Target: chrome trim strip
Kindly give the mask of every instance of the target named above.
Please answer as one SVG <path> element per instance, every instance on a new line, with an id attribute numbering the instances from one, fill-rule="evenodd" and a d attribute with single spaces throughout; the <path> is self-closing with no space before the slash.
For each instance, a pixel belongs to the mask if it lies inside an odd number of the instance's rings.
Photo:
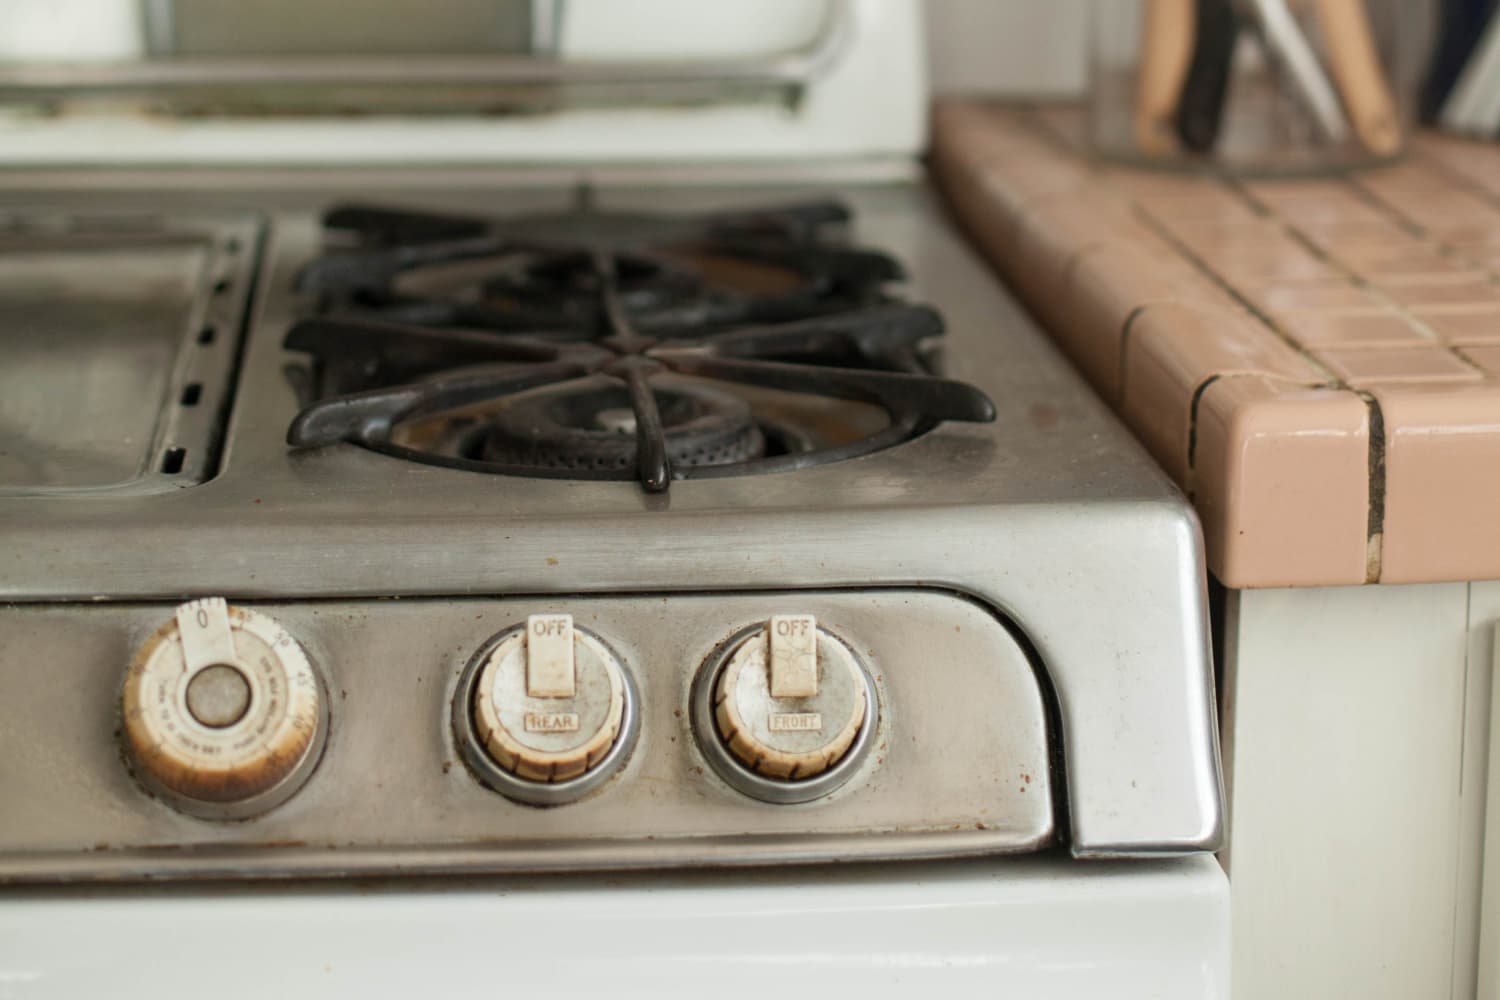
<path id="1" fill-rule="evenodd" d="M 828 13 L 817 35 L 804 47 L 766 57 L 712 60 L 592 60 L 567 62 L 554 56 L 470 56 L 403 58 L 380 56 L 293 56 L 278 58 L 160 58 L 132 63 L 67 64 L 49 63 L 0 65 L 0 98 L 73 96 L 82 93 L 128 93 L 175 92 L 213 87 L 318 86 L 423 86 L 568 85 L 579 86 L 739 84 L 799 88 L 826 74 L 846 50 L 853 36 L 852 0 L 829 0 Z M 170 47 L 171 14 L 161 15 L 167 0 L 149 0 L 145 15 L 151 52 Z"/>

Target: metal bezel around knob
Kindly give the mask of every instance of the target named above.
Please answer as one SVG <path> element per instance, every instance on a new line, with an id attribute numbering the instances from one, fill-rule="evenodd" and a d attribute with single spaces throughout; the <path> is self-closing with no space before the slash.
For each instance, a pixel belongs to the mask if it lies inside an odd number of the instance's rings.
<path id="1" fill-rule="evenodd" d="M 825 629 L 818 629 L 822 639 L 838 643 L 856 667 L 865 689 L 865 719 L 846 752 L 829 768 L 811 777 L 800 779 L 779 779 L 758 773 L 737 758 L 725 743 L 715 718 L 714 692 L 719 679 L 738 650 L 766 628 L 762 621 L 738 631 L 715 650 L 695 675 L 690 693 L 690 716 L 699 747 L 715 772 L 729 785 L 745 795 L 773 804 L 793 804 L 810 802 L 828 795 L 848 782 L 859 771 L 869 755 L 881 717 L 880 701 L 875 683 L 866 666 L 847 644 Z"/>
<path id="2" fill-rule="evenodd" d="M 555 806 L 577 801 L 598 789 L 617 773 L 629 757 L 640 732 L 639 694 L 632 672 L 608 644 L 586 629 L 575 627 L 575 631 L 602 648 L 613 660 L 623 683 L 623 703 L 618 735 L 599 761 L 578 776 L 558 781 L 544 781 L 527 778 L 508 770 L 495 761 L 485 747 L 474 718 L 476 690 L 489 659 L 506 640 L 524 631 L 525 625 L 518 625 L 491 636 L 469 660 L 459 678 L 451 704 L 452 727 L 459 752 L 471 772 L 487 787 L 514 801 L 537 806 Z"/>

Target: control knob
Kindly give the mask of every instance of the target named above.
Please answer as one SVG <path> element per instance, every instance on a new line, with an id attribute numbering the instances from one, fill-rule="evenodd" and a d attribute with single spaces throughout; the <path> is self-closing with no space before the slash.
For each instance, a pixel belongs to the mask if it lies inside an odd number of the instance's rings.
<path id="1" fill-rule="evenodd" d="M 302 785 L 318 762 L 327 729 L 325 702 L 317 675 L 301 645 L 273 620 L 254 611 L 228 606 L 222 598 L 209 598 L 186 603 L 139 648 L 128 670 L 122 695 L 123 737 L 135 773 L 149 789 L 183 812 L 206 818 L 237 820 L 278 806 Z"/>
<path id="2" fill-rule="evenodd" d="M 712 691 L 714 723 L 723 742 L 742 765 L 761 775 L 784 780 L 810 779 L 831 769 L 847 754 L 865 722 L 868 710 L 868 686 L 863 671 L 846 645 L 818 626 L 813 615 L 776 615 L 741 641 L 728 655 Z"/>
<path id="3" fill-rule="evenodd" d="M 574 626 L 570 614 L 541 614 L 528 617 L 526 625 L 503 636 L 482 660 L 473 690 L 472 721 L 474 732 L 487 758 L 504 772 L 531 783 L 562 783 L 582 776 L 605 760 L 621 737 L 627 712 L 628 684 L 621 663 L 599 639 Z M 529 799 L 514 783 L 505 783 L 501 790 Z"/>

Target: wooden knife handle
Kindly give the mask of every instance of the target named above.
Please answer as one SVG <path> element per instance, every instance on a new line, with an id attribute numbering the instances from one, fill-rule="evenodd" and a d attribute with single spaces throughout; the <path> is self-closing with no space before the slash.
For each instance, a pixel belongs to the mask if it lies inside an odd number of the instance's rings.
<path id="1" fill-rule="evenodd" d="M 1394 156 L 1402 147 L 1402 131 L 1394 99 L 1381 66 L 1369 20 L 1362 0 L 1318 0 L 1318 9 L 1332 70 L 1348 115 L 1360 140 L 1371 152 L 1381 156 Z"/>
<path id="2" fill-rule="evenodd" d="M 1176 120 L 1178 133 L 1187 149 L 1200 153 L 1210 153 L 1218 142 L 1224 116 L 1237 42 L 1240 33 L 1238 16 L 1228 0 L 1197 0 L 1196 42 L 1179 103 Z"/>
<path id="3" fill-rule="evenodd" d="M 1135 127 L 1135 138 L 1138 149 L 1150 155 L 1170 156 L 1179 149 L 1173 122 L 1191 57 L 1195 34 L 1195 0 L 1148 0 L 1137 84 Z"/>

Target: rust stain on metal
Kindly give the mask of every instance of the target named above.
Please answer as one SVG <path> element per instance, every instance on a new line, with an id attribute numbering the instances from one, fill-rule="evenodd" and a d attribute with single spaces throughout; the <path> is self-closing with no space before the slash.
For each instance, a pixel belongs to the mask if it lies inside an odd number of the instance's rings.
<path id="1" fill-rule="evenodd" d="M 1046 430 L 1054 428 L 1059 423 L 1059 412 L 1054 405 L 1044 402 L 1040 402 L 1032 405 L 1028 410 L 1028 417 L 1031 423 L 1039 429 Z"/>

